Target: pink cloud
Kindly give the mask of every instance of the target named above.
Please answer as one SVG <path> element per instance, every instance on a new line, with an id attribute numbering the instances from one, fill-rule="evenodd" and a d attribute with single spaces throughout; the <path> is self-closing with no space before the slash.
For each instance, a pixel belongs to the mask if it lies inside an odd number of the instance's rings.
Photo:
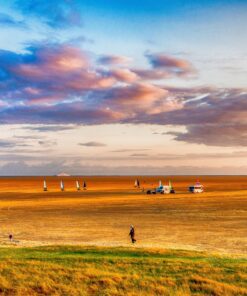
<path id="1" fill-rule="evenodd" d="M 26 53 L 19 54 L 8 51 L 0 51 L 0 69 L 3 74 L 0 84 L 0 113 L 1 123 L 34 123 L 61 124 L 76 123 L 80 124 L 141 123 L 167 125 L 173 125 L 185 127 L 187 131 L 183 133 L 171 133 L 176 141 L 182 141 L 210 145 L 235 145 L 246 146 L 247 115 L 246 111 L 247 93 L 245 89 L 219 89 L 210 87 L 181 88 L 168 86 L 164 87 L 160 80 L 165 78 L 186 76 L 194 72 L 194 68 L 189 61 L 160 54 L 147 54 L 152 68 L 135 69 L 134 67 L 106 66 L 100 68 L 92 62 L 88 53 L 76 47 L 64 44 L 38 44 L 28 48 Z"/>
<path id="2" fill-rule="evenodd" d="M 132 71 L 137 74 L 140 78 L 140 79 L 147 80 L 155 80 L 168 79 L 172 77 L 171 73 L 162 69 L 133 69 Z"/>
<path id="3" fill-rule="evenodd" d="M 34 87 L 27 87 L 25 88 L 24 89 L 24 90 L 27 94 L 32 95 L 36 95 L 40 94 L 40 90 Z"/>
<path id="4" fill-rule="evenodd" d="M 159 87 L 146 83 L 137 83 L 132 85 L 119 87 L 113 89 L 109 92 L 108 97 L 113 103 L 118 102 L 116 103 L 120 103 L 123 105 L 132 105 L 139 104 L 150 103 L 154 102 L 160 99 L 165 97 L 167 95 L 167 91 Z"/>
<path id="5" fill-rule="evenodd" d="M 89 59 L 86 54 L 77 48 L 72 47 L 67 45 L 63 45 L 59 47 L 50 46 L 38 48 L 34 51 L 35 59 L 33 62 L 25 62 L 15 66 L 10 70 L 22 77 L 25 77 L 32 80 L 48 80 L 54 77 L 60 77 L 66 75 L 72 74 L 80 71 L 89 67 Z"/>
<path id="6" fill-rule="evenodd" d="M 166 71 L 179 76 L 185 76 L 191 74 L 195 74 L 196 72 L 195 68 L 193 66 L 189 61 L 182 59 L 170 56 L 167 55 L 162 53 L 156 54 L 152 54 L 148 53 L 150 54 L 146 54 L 146 56 L 154 69 L 165 69 Z"/>
<path id="7" fill-rule="evenodd" d="M 27 102 L 39 104 L 59 101 L 76 100 L 89 95 L 93 90 L 98 92 L 109 89 L 110 96 L 117 92 L 119 100 L 124 96 L 124 104 L 132 104 L 137 105 L 138 100 L 144 102 L 150 105 L 150 101 L 157 101 L 157 98 L 164 95 L 164 89 L 160 87 L 144 82 L 147 80 L 157 80 L 169 78 L 173 75 L 170 70 L 160 69 L 136 69 L 116 67 L 112 68 L 97 68 L 90 59 L 90 54 L 75 46 L 68 44 L 49 44 L 36 44 L 27 48 L 27 54 L 15 54 L 14 58 L 16 62 L 3 64 L 8 74 L 10 85 L 13 85 L 13 78 L 15 82 L 15 89 L 7 90 L 8 86 L 8 81 L 2 85 L 8 93 L 5 97 L 21 99 L 23 102 Z M 115 64 L 126 61 L 126 57 L 109 55 L 104 57 L 105 62 L 108 61 L 108 64 Z M 170 64 L 186 68 L 187 63 L 176 62 L 170 58 Z M 4 52 L 8 61 L 8 55 L 13 56 L 12 52 Z"/>
<path id="8" fill-rule="evenodd" d="M 110 71 L 110 75 L 111 75 L 117 79 L 117 80 L 130 83 L 134 82 L 138 79 L 138 75 L 135 73 L 128 69 L 123 69 L 119 68 L 121 69 L 114 69 Z"/>
<path id="9" fill-rule="evenodd" d="M 54 96 L 40 96 L 40 97 L 38 96 L 32 99 L 28 100 L 29 101 L 25 104 L 28 106 L 29 105 L 45 105 L 50 104 L 52 105 L 56 103 L 60 102 L 60 97 L 56 95 L 52 95 Z"/>
<path id="10" fill-rule="evenodd" d="M 92 72 L 88 71 L 83 71 L 70 77 L 70 79 L 65 79 L 64 84 L 60 86 L 60 90 L 67 89 L 68 89 L 72 91 L 87 91 L 97 89 L 103 89 L 111 87 L 116 83 L 116 79 L 114 77 L 108 76 L 110 77 L 99 75 L 93 71 Z M 59 90 L 59 85 L 58 88 Z"/>

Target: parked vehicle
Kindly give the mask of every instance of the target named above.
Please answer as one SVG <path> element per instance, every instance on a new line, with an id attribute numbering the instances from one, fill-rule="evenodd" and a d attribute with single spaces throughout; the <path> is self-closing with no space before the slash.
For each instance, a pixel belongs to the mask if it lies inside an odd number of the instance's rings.
<path id="1" fill-rule="evenodd" d="M 175 191 L 172 186 L 170 181 L 169 180 L 169 185 L 163 185 L 161 181 L 159 181 L 159 186 L 157 188 L 153 189 L 151 189 L 147 190 L 146 194 L 168 194 L 173 193 L 174 195 Z"/>
<path id="2" fill-rule="evenodd" d="M 198 181 L 197 180 L 196 184 L 189 186 L 189 192 L 194 193 L 202 193 L 204 190 L 204 186 Z"/>

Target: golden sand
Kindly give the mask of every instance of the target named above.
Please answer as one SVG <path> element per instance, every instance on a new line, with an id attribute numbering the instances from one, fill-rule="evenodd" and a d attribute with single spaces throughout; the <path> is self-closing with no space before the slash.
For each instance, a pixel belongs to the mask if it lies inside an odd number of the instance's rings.
<path id="1" fill-rule="evenodd" d="M 130 241 L 128 235 L 129 225 L 133 224 L 136 229 L 137 246 L 142 247 L 190 249 L 233 254 L 247 254 L 247 176 L 213 177 L 203 176 L 198 179 L 204 184 L 206 192 L 199 194 L 191 194 L 187 192 L 187 187 L 196 181 L 196 177 L 140 177 L 141 189 L 134 189 L 135 177 L 47 177 L 48 192 L 43 192 L 43 178 L 35 177 L 0 178 L 0 245 L 31 246 L 53 244 L 69 244 L 111 246 L 130 246 Z M 141 190 L 156 187 L 160 178 L 166 184 L 170 178 L 176 191 L 176 195 L 147 195 Z M 76 179 L 87 182 L 88 190 L 77 191 L 75 185 Z M 59 183 L 62 178 L 64 180 L 65 192 L 60 191 Z M 14 234 L 14 242 L 10 243 L 8 239 L 9 232 Z"/>

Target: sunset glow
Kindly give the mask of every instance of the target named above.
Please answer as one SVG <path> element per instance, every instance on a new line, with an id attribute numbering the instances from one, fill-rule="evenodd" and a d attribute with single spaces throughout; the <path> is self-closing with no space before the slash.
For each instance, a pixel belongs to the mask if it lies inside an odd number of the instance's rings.
<path id="1" fill-rule="evenodd" d="M 0 175 L 53 175 L 63 171 L 72 174 L 247 174 L 247 89 L 246 85 L 247 53 L 246 29 L 247 23 L 247 1 L 210 1 L 162 1 L 99 1 L 67 1 L 0 1 L 0 78 L 0 134 Z"/>

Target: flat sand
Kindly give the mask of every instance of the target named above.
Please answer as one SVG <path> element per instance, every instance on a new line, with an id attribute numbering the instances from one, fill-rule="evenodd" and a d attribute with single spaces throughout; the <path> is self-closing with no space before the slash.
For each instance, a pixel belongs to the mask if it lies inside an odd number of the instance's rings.
<path id="1" fill-rule="evenodd" d="M 139 177 L 141 184 L 141 189 L 134 189 L 135 176 L 120 177 L 47 177 L 48 192 L 43 192 L 43 177 L 30 177 L 0 178 L 0 246 L 14 245 L 19 246 L 68 245 L 127 246 L 131 245 L 128 235 L 130 223 L 134 225 L 136 230 L 137 247 L 186 249 L 208 251 L 215 253 L 240 254 L 247 256 L 247 176 L 203 176 L 198 179 L 205 185 L 205 192 L 201 194 L 192 194 L 187 192 L 187 186 L 197 181 L 195 176 Z M 165 183 L 171 180 L 176 191 L 175 195 L 147 195 L 141 190 L 156 187 L 160 178 Z M 75 187 L 76 179 L 87 182 L 88 190 L 77 191 Z M 66 187 L 64 192 L 60 192 L 59 183 L 62 178 Z M 14 242 L 8 242 L 8 233 L 14 234 Z"/>

